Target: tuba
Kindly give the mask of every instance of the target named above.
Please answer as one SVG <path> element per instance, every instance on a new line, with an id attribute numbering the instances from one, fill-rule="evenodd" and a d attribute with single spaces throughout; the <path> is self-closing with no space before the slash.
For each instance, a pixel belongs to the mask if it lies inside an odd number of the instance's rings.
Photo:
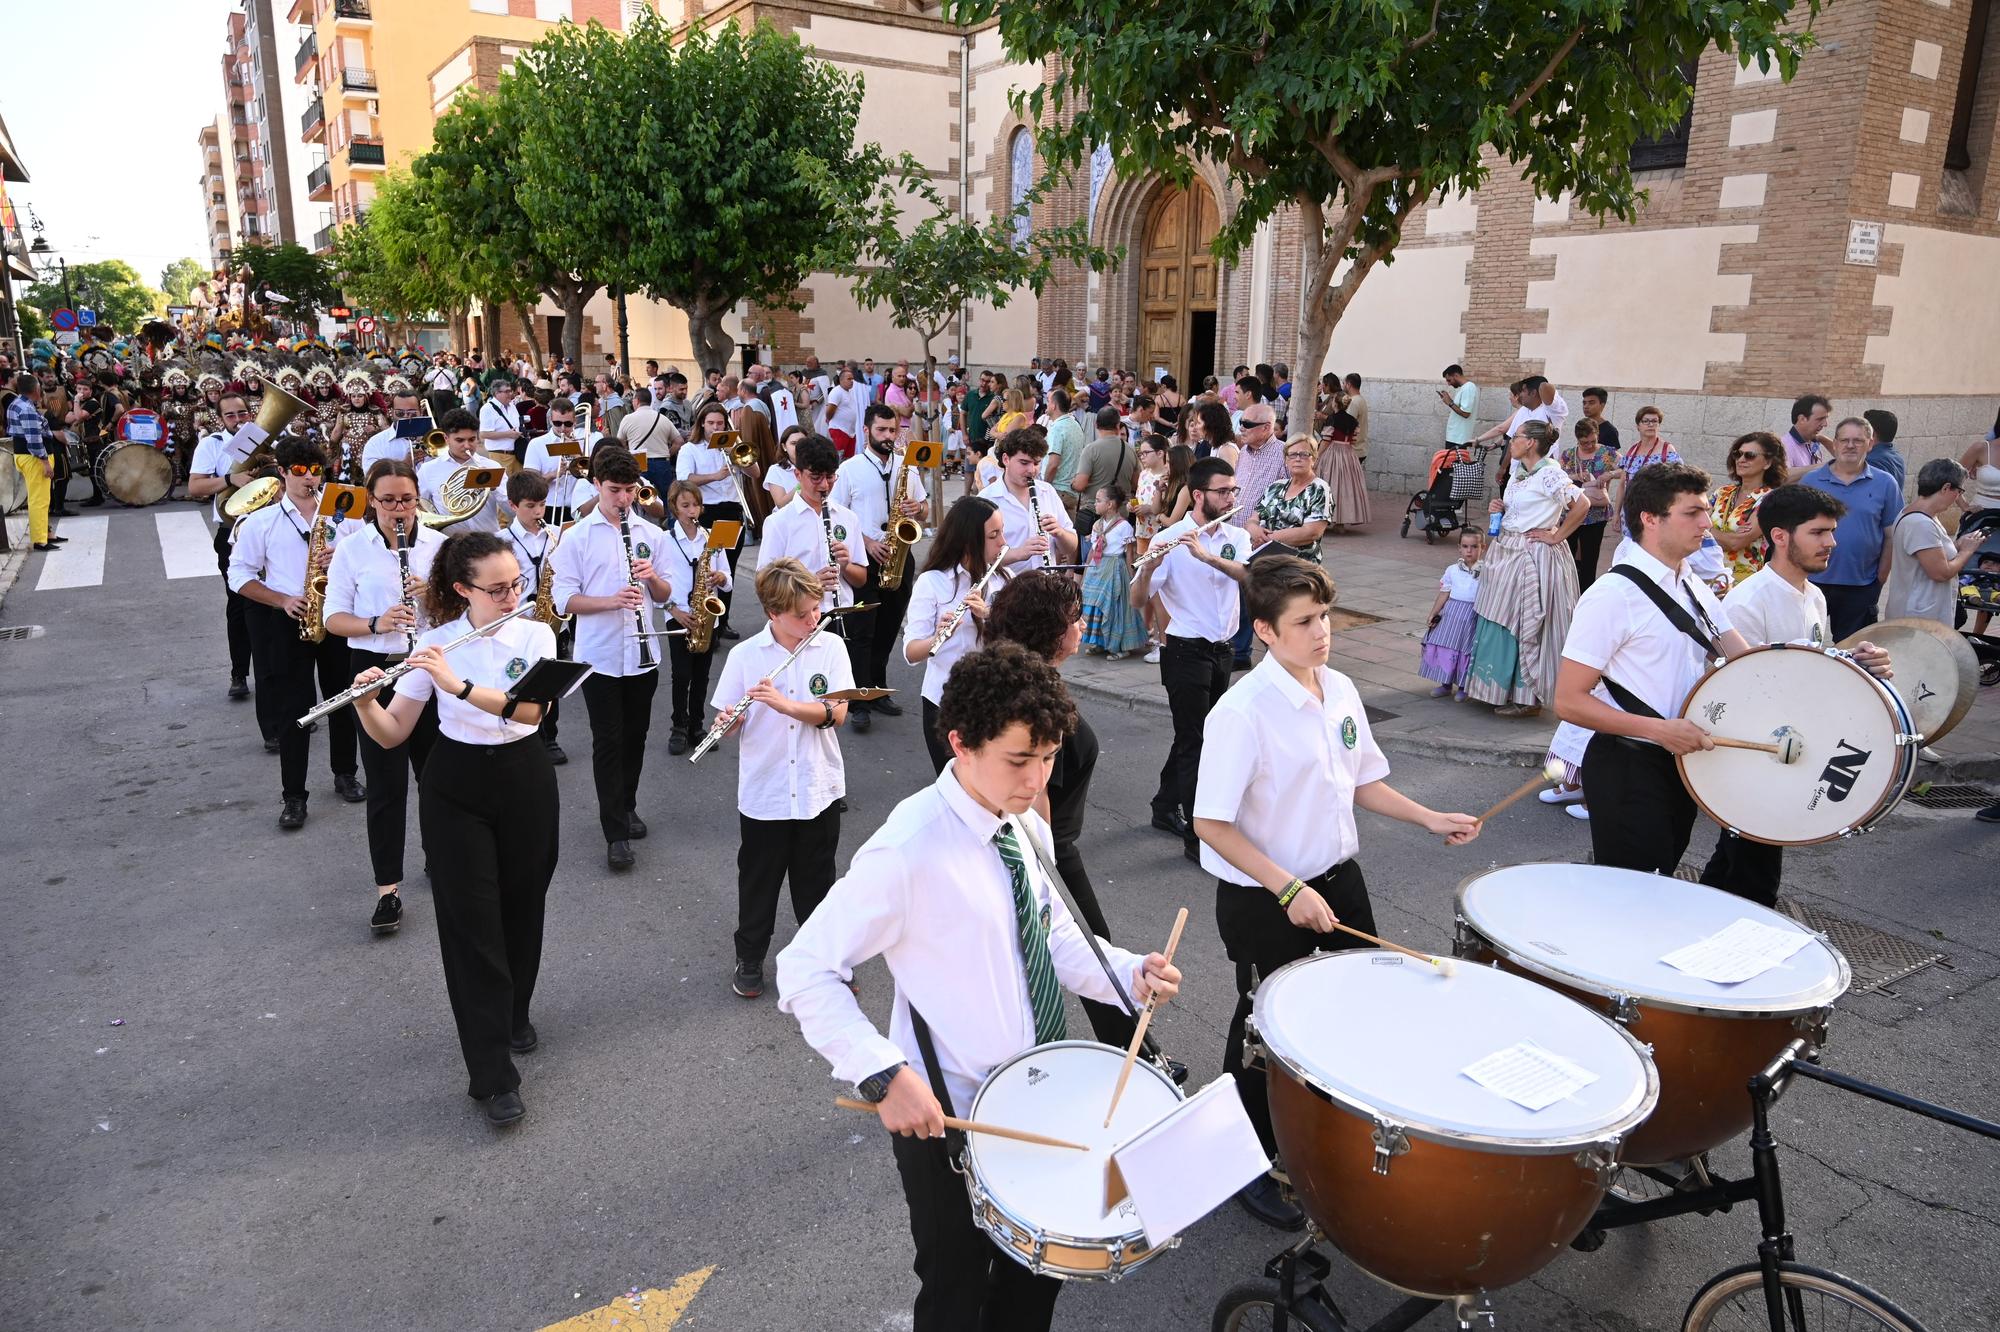
<path id="1" fill-rule="evenodd" d="M 715 626 L 726 611 L 724 603 L 711 587 L 713 552 L 704 549 L 696 567 L 690 601 L 691 622 L 688 632 L 687 646 L 691 652 L 700 653 L 709 651 Z"/>
<path id="2" fill-rule="evenodd" d="M 267 443 L 257 446 L 238 470 L 254 472 L 275 462 L 275 455 L 268 445 L 268 440 L 277 438 L 299 414 L 312 410 L 310 404 L 269 381 L 264 381 L 264 390 L 254 422 L 267 435 Z M 219 498 L 223 511 L 231 517 L 239 517 L 277 499 L 282 487 L 240 509 L 232 508 L 238 492 L 250 490 L 250 486 L 225 488 Z M 239 362 L 239 371 L 248 362 Z"/>
<path id="3" fill-rule="evenodd" d="M 908 480 L 912 469 L 906 459 L 902 464 L 889 506 L 885 535 L 885 540 L 889 548 L 879 580 L 879 586 L 884 589 L 897 589 L 903 581 L 911 548 L 922 539 L 923 529 L 919 521 L 900 512 L 902 504 L 907 500 Z"/>

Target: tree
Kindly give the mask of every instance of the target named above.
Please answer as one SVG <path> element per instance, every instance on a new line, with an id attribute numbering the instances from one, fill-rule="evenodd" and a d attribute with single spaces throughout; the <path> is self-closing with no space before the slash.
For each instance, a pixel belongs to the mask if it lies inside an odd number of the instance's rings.
<path id="1" fill-rule="evenodd" d="M 1547 198 L 1567 193 L 1585 212 L 1631 220 L 1638 200 L 1629 162 L 1634 142 L 1672 130 L 1688 107 L 1692 88 L 1683 69 L 1711 45 L 1792 77 L 1824 0 L 1698 0 L 1688 5 L 1639 0 L 1251 0 L 1197 0 L 1179 5 L 1123 6 L 1096 0 L 947 0 L 949 17 L 968 25 L 995 17 L 1009 58 L 1053 65 L 1053 76 L 1014 102 L 1038 127 L 1037 148 L 1052 169 L 1073 171 L 1099 143 L 1110 145 L 1121 173 L 1157 172 L 1186 185 L 1197 158 L 1221 165 L 1240 198 L 1214 243 L 1218 258 L 1231 258 L 1280 210 L 1295 209 L 1302 236 L 1302 285 L 1294 369 L 1309 382 L 1322 366 L 1336 324 L 1371 269 L 1391 257 L 1410 213 L 1440 190 L 1471 191 L 1500 163 L 1520 172 Z"/>
<path id="2" fill-rule="evenodd" d="M 30 285 L 21 300 L 48 315 L 75 300 L 75 308 L 95 310 L 99 323 L 128 334 L 164 308 L 162 295 L 144 284 L 134 267 L 117 259 L 68 266 L 66 292 L 63 272 L 57 265 L 44 265 L 36 282 Z"/>
<path id="3" fill-rule="evenodd" d="M 38 339 L 49 337 L 49 329 L 41 311 L 23 302 L 15 306 L 21 342 L 24 346 Z"/>
<path id="4" fill-rule="evenodd" d="M 407 320 L 432 311 L 457 313 L 464 310 L 470 296 L 456 277 L 452 218 L 441 209 L 434 193 L 405 174 L 393 173 L 383 181 L 366 216 L 336 230 L 331 267 L 349 302 L 378 310 L 392 324 L 391 341 L 408 341 Z"/>
<path id="5" fill-rule="evenodd" d="M 160 287 L 168 303 L 174 305 L 187 305 L 192 303 L 192 294 L 194 286 L 210 277 L 210 270 L 205 264 L 191 257 L 186 257 L 174 261 L 165 267 L 160 274 Z"/>
<path id="6" fill-rule="evenodd" d="M 544 250 L 564 257 L 573 270 L 628 291 L 643 291 L 685 311 L 695 357 L 705 369 L 721 368 L 735 348 L 721 321 L 744 300 L 774 308 L 799 308 L 795 292 L 810 272 L 848 264 L 862 238 L 854 230 L 855 211 L 837 201 L 859 202 L 872 193 L 880 156 L 855 150 L 854 131 L 861 98 L 860 79 L 814 57 L 796 38 L 761 23 L 746 35 L 732 22 L 719 30 L 691 29 L 677 45 L 669 27 L 646 11 L 623 39 L 597 26 L 564 25 L 523 53 L 501 84 L 517 81 L 540 89 L 519 131 L 518 154 L 525 168 L 520 197 Z"/>
<path id="7" fill-rule="evenodd" d="M 256 245 L 239 248 L 235 253 L 236 265 L 247 275 L 246 284 L 253 300 L 266 288 L 286 297 L 289 303 L 285 316 L 310 324 L 321 310 L 337 302 L 339 289 L 332 270 L 320 257 L 297 243 L 288 242 L 277 246 Z"/>

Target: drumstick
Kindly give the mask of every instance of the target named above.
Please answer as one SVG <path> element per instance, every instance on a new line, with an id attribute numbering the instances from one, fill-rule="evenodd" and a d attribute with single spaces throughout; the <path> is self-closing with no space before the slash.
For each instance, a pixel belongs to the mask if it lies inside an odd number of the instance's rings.
<path id="1" fill-rule="evenodd" d="M 1759 751 L 1774 755 L 1783 763 L 1789 764 L 1795 762 L 1802 752 L 1803 746 L 1796 736 L 1785 732 L 1777 742 L 1762 742 L 1715 736 L 1709 738 L 1716 747 Z"/>
<path id="2" fill-rule="evenodd" d="M 1480 817 L 1478 821 L 1481 825 L 1504 811 L 1517 801 L 1546 783 L 1561 781 L 1565 773 L 1564 765 L 1555 759 L 1547 760 L 1539 773 L 1527 781 Z"/>
<path id="3" fill-rule="evenodd" d="M 1135 1032 L 1127 1051 L 1103 1125 L 1108 1128 L 1125 1088 L 1152 1017 L 1158 996 L 1156 990 L 1149 998 L 1139 1017 Z M 1170 966 L 1188 916 L 1188 908 L 1182 907 L 1178 912 L 1164 954 L 1165 962 Z"/>
<path id="4" fill-rule="evenodd" d="M 1441 976 L 1449 977 L 1456 972 L 1453 960 L 1424 953 L 1360 930 L 1336 920 L 1332 923 L 1335 929 L 1374 944 L 1380 947 L 1427 963 L 1435 967 Z"/>
<path id="5" fill-rule="evenodd" d="M 1041 1135 L 1035 1133 L 946 1116 L 943 1120 L 944 1126 L 966 1132 L 977 1133 L 1040 1145 L 1084 1151 L 1090 1150 L 1086 1145 Z M 879 1105 L 843 1096 L 835 1098 L 835 1104 L 840 1108 L 880 1115 Z"/>

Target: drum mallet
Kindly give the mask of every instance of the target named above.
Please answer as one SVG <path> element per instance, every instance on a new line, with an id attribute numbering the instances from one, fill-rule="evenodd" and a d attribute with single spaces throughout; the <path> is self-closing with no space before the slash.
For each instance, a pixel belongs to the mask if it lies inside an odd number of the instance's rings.
<path id="1" fill-rule="evenodd" d="M 1788 728 L 1775 732 L 1776 738 L 1775 742 L 1763 742 L 1714 736 L 1710 737 L 1712 744 L 1719 748 L 1750 750 L 1765 752 L 1775 757 L 1778 762 L 1785 764 L 1795 763 L 1803 755 L 1804 747 L 1798 736 Z"/>
<path id="2" fill-rule="evenodd" d="M 1371 943 L 1381 948 L 1427 963 L 1435 968 L 1440 976 L 1449 978 L 1456 973 L 1453 959 L 1432 955 L 1407 947 L 1347 925 L 1337 920 L 1333 924 L 1334 929 Z"/>
<path id="3" fill-rule="evenodd" d="M 1129 1045 L 1103 1125 L 1108 1128 L 1128 1081 L 1154 1012 L 1158 996 L 1156 990 L 1149 998 L 1139 1016 L 1134 1035 Z M 1188 916 L 1188 908 L 1182 907 L 1178 912 L 1164 952 L 1165 962 L 1170 966 Z"/>
<path id="4" fill-rule="evenodd" d="M 1565 774 L 1565 766 L 1558 760 L 1548 759 L 1538 773 L 1478 818 L 1478 823 L 1482 825 L 1527 795 L 1545 784 L 1560 782 Z"/>
<path id="5" fill-rule="evenodd" d="M 1090 1150 L 1087 1145 L 1045 1136 L 1022 1130 L 947 1116 L 942 1119 L 945 1127 L 969 1133 L 976 1133 L 1039 1145 L 1083 1151 Z M 843 1096 L 835 1098 L 835 1104 L 840 1108 L 879 1115 L 880 1107 L 865 1101 Z"/>

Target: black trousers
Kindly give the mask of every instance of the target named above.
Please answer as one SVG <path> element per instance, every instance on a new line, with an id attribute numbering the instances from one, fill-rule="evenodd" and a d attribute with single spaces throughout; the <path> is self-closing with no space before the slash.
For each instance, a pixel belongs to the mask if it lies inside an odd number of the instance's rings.
<path id="1" fill-rule="evenodd" d="M 590 675 L 581 686 L 589 716 L 592 735 L 592 764 L 601 827 L 607 843 L 629 838 L 628 817 L 636 811 L 636 800 L 659 671 L 649 670 L 630 676 Z"/>
<path id="2" fill-rule="evenodd" d="M 1583 787 L 1590 812 L 1590 830 L 1595 864 L 1670 875 L 1676 871 L 1690 839 L 1698 807 L 1680 779 L 1673 756 L 1660 746 L 1599 733 L 1588 743 L 1581 771 Z"/>
<path id="3" fill-rule="evenodd" d="M 557 745 L 561 699 L 551 701 L 545 710 L 538 734 L 545 747 Z M 557 657 L 567 660 L 574 660 L 574 630 L 573 626 L 557 631 Z"/>
<path id="4" fill-rule="evenodd" d="M 1322 934 L 1292 924 L 1276 896 L 1261 886 L 1218 880 L 1216 906 L 1218 929 L 1228 957 L 1235 964 L 1238 999 L 1226 1039 L 1224 1071 L 1234 1077 L 1247 1114 L 1267 1154 L 1277 1154 L 1270 1116 L 1266 1072 L 1261 1066 L 1246 1067 L 1244 1057 L 1246 1032 L 1256 986 L 1278 968 L 1319 951 L 1337 951 L 1366 945 L 1342 932 Z M 1370 933 L 1377 933 L 1363 875 L 1356 861 L 1348 860 L 1305 882 L 1321 894 L 1340 921 Z"/>
<path id="5" fill-rule="evenodd" d="M 407 819 L 407 795 L 412 771 L 421 783 L 425 762 L 438 735 L 437 704 L 435 696 L 428 701 L 408 740 L 392 749 L 384 749 L 361 727 L 356 726 L 360 761 L 367 780 L 366 818 L 370 857 L 376 886 L 385 888 L 403 882 Z M 352 649 L 350 672 L 355 675 L 371 667 L 386 666 L 393 658 L 363 649 Z"/>
<path id="6" fill-rule="evenodd" d="M 299 622 L 277 608 L 250 601 L 249 629 L 256 675 L 256 702 L 260 723 L 275 728 L 278 737 L 283 795 L 305 799 L 311 735 L 295 723 L 321 699 L 342 692 L 352 683 L 351 653 L 345 639 L 329 634 L 315 645 L 299 638 Z M 357 768 L 357 729 L 352 708 L 342 708 L 324 719 L 328 733 L 330 770 L 337 776 L 353 776 Z"/>
<path id="7" fill-rule="evenodd" d="M 250 676 L 252 661 L 246 607 L 252 603 L 228 587 L 228 568 L 231 551 L 228 522 L 217 526 L 213 540 L 226 598 L 225 619 L 232 681 Z"/>
<path id="8" fill-rule="evenodd" d="M 1191 820 L 1206 716 L 1230 685 L 1233 652 L 1230 643 L 1181 637 L 1170 633 L 1166 638 L 1160 661 L 1161 679 L 1168 696 L 1173 732 L 1172 742 L 1151 806 L 1155 814 L 1178 812 Z"/>
<path id="9" fill-rule="evenodd" d="M 439 735 L 420 780 L 420 827 L 432 870 L 432 891 L 447 989 L 469 1079 L 468 1094 L 480 1098 L 519 1088 L 520 1078 L 511 1058 L 509 1039 L 527 1026 L 542 953 L 546 895 L 558 858 L 558 788 L 552 764 L 542 744 L 471 745 Z M 512 792 L 512 799 L 495 800 L 495 791 Z"/>
<path id="10" fill-rule="evenodd" d="M 1775 908 L 1782 871 L 1782 847 L 1748 840 L 1724 828 L 1719 834 L 1716 846 L 1701 875 L 1701 882 L 1758 903 L 1768 908 Z"/>
<path id="11" fill-rule="evenodd" d="M 709 650 L 698 653 L 692 652 L 685 637 L 676 637 L 664 640 L 668 645 L 671 670 L 671 725 L 676 732 L 695 737 L 702 729 L 706 714 L 708 689 L 714 657 L 712 637 Z"/>
<path id="12" fill-rule="evenodd" d="M 1833 642 L 1837 643 L 1876 622 L 1882 585 L 1879 581 L 1861 585 L 1851 585 L 1822 583 L 1818 584 L 1827 604 L 1829 627 Z"/>
<path id="13" fill-rule="evenodd" d="M 1602 541 L 1608 522 L 1586 522 L 1568 537 L 1568 545 L 1576 564 L 1580 592 L 1587 589 L 1597 576 Z"/>
<path id="14" fill-rule="evenodd" d="M 938 705 L 925 698 L 921 705 L 924 742 L 935 773 L 941 774 L 945 766 L 954 756 L 947 739 L 939 734 L 937 723 L 939 715 Z"/>
<path id="15" fill-rule="evenodd" d="M 766 958 L 775 927 L 779 890 L 788 880 L 795 919 L 802 926 L 828 893 L 835 879 L 835 864 L 840 828 L 838 801 L 812 818 L 800 820 L 762 820 L 739 814 L 741 837 L 738 858 L 739 884 L 739 916 L 734 938 L 736 957 L 743 962 L 760 963 Z"/>
<path id="16" fill-rule="evenodd" d="M 1076 841 L 1059 839 L 1054 842 L 1053 854 L 1056 865 L 1085 927 L 1100 938 L 1109 941 L 1113 936 L 1097 898 Z M 1128 1046 L 1136 1029 L 1136 1018 L 1120 1005 L 1080 998 L 1093 1033 L 1100 1042 L 1122 1048 Z M 1121 978 L 1130 994 L 1130 978 Z"/>
<path id="17" fill-rule="evenodd" d="M 723 520 L 743 522 L 746 517 L 742 505 L 734 500 L 713 504 L 704 502 L 699 520 L 704 528 L 712 528 L 716 521 Z M 731 575 L 732 590 L 718 589 L 717 593 L 723 600 L 726 606 L 732 605 L 736 571 L 744 543 L 748 536 L 747 522 L 743 538 L 725 552 Z M 669 512 L 665 526 L 671 528 L 674 524 L 673 515 Z"/>
<path id="18" fill-rule="evenodd" d="M 424 394 L 427 407 L 434 420 L 441 420 L 444 415 L 460 406 L 460 401 L 456 393 L 444 390 L 429 390 Z"/>
<path id="19" fill-rule="evenodd" d="M 1034 1274 L 1005 1254 L 974 1224 L 964 1178 L 953 1170 L 944 1140 L 891 1136 L 892 1146 L 907 1203 L 915 1249 L 913 1269 L 921 1284 L 914 1310 L 913 1332 L 1048 1332 L 1062 1281 Z"/>
<path id="20" fill-rule="evenodd" d="M 850 625 L 846 646 L 851 668 L 859 687 L 881 687 L 886 685 L 886 669 L 890 654 L 901 646 L 901 628 L 912 595 L 915 570 L 907 567 L 901 584 L 895 589 L 884 589 L 880 583 L 881 568 L 872 562 L 868 565 L 866 580 L 855 596 L 858 603 L 876 603 L 875 610 L 846 617 Z"/>

